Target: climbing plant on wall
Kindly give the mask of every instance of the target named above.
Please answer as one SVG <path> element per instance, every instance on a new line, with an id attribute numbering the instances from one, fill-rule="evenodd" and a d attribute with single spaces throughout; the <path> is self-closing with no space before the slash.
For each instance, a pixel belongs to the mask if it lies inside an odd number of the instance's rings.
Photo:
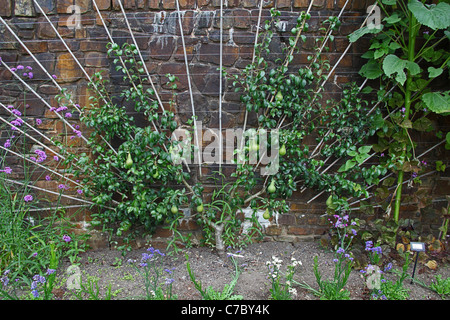
<path id="1" fill-rule="evenodd" d="M 449 93 L 448 86 L 443 87 L 438 84 L 445 80 L 450 64 L 450 56 L 448 49 L 450 18 L 450 5 L 442 0 L 432 5 L 425 1 L 412 0 L 408 1 L 382 0 L 377 2 L 377 7 L 382 15 L 379 25 L 373 24 L 355 31 L 350 37 L 350 41 L 354 42 L 364 35 L 372 33 L 369 50 L 362 57 L 368 61 L 360 70 L 360 74 L 370 80 L 378 80 L 377 95 L 387 107 L 388 117 L 381 123 L 381 129 L 378 134 L 378 142 L 373 146 L 375 151 L 380 153 L 380 159 L 383 166 L 397 176 L 397 182 L 392 176 L 384 182 L 380 194 L 389 195 L 388 186 L 395 186 L 395 200 L 387 202 L 385 208 L 389 214 L 393 207 L 393 217 L 395 222 L 399 222 L 402 197 L 402 187 L 405 181 L 421 182 L 418 175 L 426 171 L 427 162 L 422 158 L 430 149 L 419 155 L 416 151 L 417 143 L 414 139 L 414 132 L 429 132 L 435 130 L 433 122 L 436 117 L 450 114 Z M 439 144 L 445 144 L 448 149 L 450 145 L 450 133 L 438 131 L 437 136 L 444 140 Z M 436 161 L 435 171 L 445 171 L 445 166 L 442 161 Z"/>

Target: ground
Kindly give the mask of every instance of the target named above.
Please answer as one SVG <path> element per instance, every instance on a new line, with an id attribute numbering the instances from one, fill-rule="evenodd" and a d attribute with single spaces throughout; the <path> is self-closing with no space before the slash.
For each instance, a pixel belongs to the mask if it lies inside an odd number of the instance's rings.
<path id="1" fill-rule="evenodd" d="M 293 257 L 302 262 L 294 279 L 300 283 L 305 282 L 311 286 L 317 288 L 317 284 L 313 271 L 313 258 L 318 255 L 319 267 L 323 275 L 323 279 L 332 279 L 334 270 L 333 263 L 333 253 L 320 247 L 316 242 L 300 242 L 296 243 L 276 242 L 262 242 L 252 244 L 242 249 L 237 259 L 243 270 L 233 293 L 241 295 L 247 300 L 267 300 L 270 296 L 267 263 L 273 255 L 283 260 L 284 267 Z M 100 297 L 104 297 L 105 289 L 110 284 L 114 300 L 145 299 L 143 279 L 136 271 L 133 266 L 127 263 L 128 259 L 140 260 L 142 253 L 145 253 L 147 248 L 133 250 L 122 257 L 121 252 L 113 249 L 91 250 L 82 254 L 79 266 L 84 281 L 89 278 L 98 280 L 100 288 Z M 188 255 L 191 268 L 197 279 L 201 281 L 204 288 L 211 285 L 217 290 L 222 290 L 225 284 L 230 282 L 234 274 L 234 267 L 229 258 L 225 257 L 219 257 L 212 248 L 200 247 L 182 249 L 182 252 L 164 257 L 164 267 L 169 269 L 173 268 L 173 292 L 179 300 L 200 300 L 201 296 L 194 286 L 189 277 L 186 266 L 186 254 Z M 432 270 L 419 261 L 415 273 L 415 279 L 419 280 L 428 285 L 434 280 L 436 275 L 441 275 L 444 279 L 450 276 L 448 253 L 439 261 L 437 269 Z M 350 292 L 350 299 L 355 300 L 363 300 L 368 299 L 368 293 L 365 289 L 365 282 L 359 270 L 353 270 L 350 276 L 346 287 Z M 403 284 L 409 291 L 411 300 L 441 300 L 440 296 L 430 290 L 407 279 Z M 58 299 L 70 299 L 67 290 L 66 276 L 58 278 L 58 287 L 54 292 Z M 297 286 L 297 295 L 295 299 L 304 300 L 317 300 L 318 298 L 308 291 Z M 70 265 L 69 261 L 64 260 L 57 272 L 62 276 Z M 401 264 L 393 259 L 394 269 L 401 270 Z M 408 272 L 411 276 L 414 264 L 411 263 Z"/>

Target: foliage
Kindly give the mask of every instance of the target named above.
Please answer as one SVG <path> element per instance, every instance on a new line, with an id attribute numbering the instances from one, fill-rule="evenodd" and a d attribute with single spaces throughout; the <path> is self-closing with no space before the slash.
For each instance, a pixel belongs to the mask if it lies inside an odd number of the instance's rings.
<path id="1" fill-rule="evenodd" d="M 176 300 L 177 296 L 172 294 L 172 288 L 174 280 L 172 275 L 173 273 L 173 269 L 168 269 L 163 267 L 163 257 L 166 255 L 155 248 L 151 247 L 146 250 L 151 253 L 143 253 L 139 265 L 134 264 L 136 261 L 129 260 L 128 262 L 133 264 L 138 273 L 142 276 L 144 280 L 146 299 L 149 300 Z M 160 281 L 163 276 L 164 284 Z"/>
<path id="2" fill-rule="evenodd" d="M 209 286 L 204 290 L 201 282 L 196 280 L 195 276 L 191 269 L 187 254 L 186 253 L 187 269 L 188 273 L 193 284 L 202 297 L 203 300 L 241 300 L 244 298 L 240 295 L 233 294 L 234 289 L 241 273 L 241 270 L 238 265 L 234 254 L 228 254 L 228 256 L 234 264 L 235 270 L 235 274 L 233 278 L 230 283 L 225 284 L 222 291 L 217 291 L 211 286 Z"/>
<path id="3" fill-rule="evenodd" d="M 443 279 L 441 275 L 436 275 L 435 277 L 435 281 L 434 281 L 430 284 L 430 288 L 440 295 L 443 300 L 446 297 L 450 296 L 450 278 Z"/>
<path id="4" fill-rule="evenodd" d="M 348 300 L 350 293 L 344 288 L 347 282 L 354 264 L 354 259 L 351 253 L 351 246 L 354 238 L 357 234 L 355 227 L 357 223 L 356 221 L 352 221 L 346 211 L 342 210 L 334 213 L 333 219 L 329 219 L 331 227 L 338 236 L 338 240 L 334 252 L 335 256 L 333 260 L 334 266 L 334 275 L 332 280 L 323 280 L 322 275 L 319 269 L 318 258 L 316 255 L 314 258 L 314 273 L 319 289 L 317 290 L 306 283 L 299 284 L 324 300 Z M 341 199 L 342 204 L 346 202 Z"/>
<path id="5" fill-rule="evenodd" d="M 446 2 L 440 1 L 436 4 L 427 4 L 416 0 L 402 1 L 392 1 L 378 0 L 377 4 L 385 17 L 379 26 L 367 26 L 350 35 L 350 41 L 354 42 L 366 34 L 372 34 L 370 48 L 362 57 L 369 60 L 360 70 L 360 74 L 370 80 L 378 80 L 380 84 L 377 94 L 379 101 L 386 104 L 388 115 L 386 120 L 380 119 L 380 130 L 378 134 L 378 142 L 373 147 L 374 151 L 379 152 L 381 165 L 397 176 L 397 184 L 393 179 L 379 187 L 378 193 L 384 202 L 383 207 L 390 214 L 392 201 L 385 201 L 389 194 L 388 187 L 394 185 L 395 201 L 393 207 L 393 217 L 395 222 L 399 222 L 399 216 L 403 183 L 406 174 L 411 174 L 411 181 L 419 183 L 418 173 L 426 171 L 426 162 L 418 158 L 415 151 L 418 143 L 413 140 L 414 132 L 428 132 L 434 130 L 433 118 L 437 115 L 446 115 L 450 112 L 448 90 L 438 90 L 439 85 L 432 89 L 432 85 L 444 80 L 450 61 L 450 54 L 445 48 L 448 38 L 450 7 Z M 437 132 L 438 138 L 443 136 L 443 132 Z"/>
<path id="6" fill-rule="evenodd" d="M 87 296 L 87 300 L 111 300 L 112 296 L 111 289 L 111 284 L 109 284 L 106 290 L 104 298 L 101 297 L 100 288 L 98 283 L 100 279 L 87 275 L 87 282 L 82 281 L 83 277 L 80 276 L 80 289 L 73 289 L 72 292 L 78 300 L 85 300 Z"/>
<path id="7" fill-rule="evenodd" d="M 297 267 L 302 264 L 299 260 L 298 262 L 293 256 L 291 259 L 291 264 L 287 265 L 285 274 L 282 273 L 281 268 L 282 260 L 278 259 L 277 257 L 273 256 L 271 261 L 266 262 L 269 272 L 269 279 L 271 283 L 271 287 L 270 291 L 271 295 L 270 298 L 274 300 L 290 300 L 297 295 L 296 289 L 292 287 L 293 282 L 293 278 L 298 269 Z M 284 281 L 281 279 L 284 278 Z"/>
<path id="8" fill-rule="evenodd" d="M 47 216 L 42 217 L 30 213 L 30 209 L 35 207 L 31 204 L 20 199 L 22 191 L 27 193 L 27 190 L 17 190 L 12 189 L 9 183 L 1 182 L 0 189 L 2 189 L 0 203 L 2 207 L 2 213 L 0 216 L 0 241 L 1 245 L 0 266 L 0 270 L 13 269 L 16 275 L 30 276 L 37 273 L 50 264 L 53 254 L 59 257 L 68 257 L 73 264 L 77 259 L 78 254 L 85 251 L 86 247 L 86 235 L 76 235 L 70 230 L 74 227 L 69 221 L 70 217 L 65 217 L 65 210 L 57 210 L 51 213 Z"/>
<path id="9" fill-rule="evenodd" d="M 109 94 L 108 82 L 99 71 L 93 76 L 92 87 L 98 88 L 98 96 L 91 96 L 91 105 L 83 108 L 82 122 L 92 131 L 88 142 L 93 155 L 82 153 L 78 161 L 79 169 L 71 167 L 73 173 L 83 179 L 85 195 L 103 209 L 94 214 L 93 226 L 103 225 L 103 229 L 122 237 L 127 241 L 140 231 L 130 226 L 142 226 L 144 233 L 152 233 L 156 226 L 164 222 L 166 218 L 171 216 L 171 207 L 186 202 L 183 189 L 169 187 L 173 184 L 180 184 L 189 175 L 183 171 L 181 165 L 174 164 L 169 151 L 175 143 L 170 138 L 170 134 L 177 126 L 173 112 L 165 111 L 158 113 L 158 104 L 154 97 L 154 92 L 152 88 L 144 89 L 141 64 L 133 58 L 138 52 L 135 46 L 126 44 L 121 48 L 116 44 L 109 44 L 108 55 L 114 59 L 116 71 L 124 73 L 124 82 L 128 84 L 117 96 Z M 135 111 L 143 113 L 146 118 L 144 126 L 137 125 L 138 119 L 134 118 L 122 104 L 121 99 Z M 74 157 L 68 157 L 65 163 L 69 166 Z M 118 145 L 116 151 L 110 144 Z M 157 185 L 151 189 L 151 185 Z"/>
<path id="10" fill-rule="evenodd" d="M 293 68 L 288 66 L 295 58 L 297 40 L 305 41 L 304 36 L 300 36 L 302 30 L 307 28 L 308 14 L 301 13 L 293 30 L 294 36 L 290 37 L 284 49 L 285 59 L 272 62 L 267 56 L 274 34 L 271 25 L 276 25 L 279 12 L 272 10 L 272 21 L 266 21 L 261 35 L 262 41 L 256 45 L 255 62 L 247 66 L 240 75 L 232 75 L 234 85 L 238 91 L 242 91 L 241 100 L 248 112 L 255 112 L 258 116 L 258 132 L 280 129 L 279 143 L 285 151 L 279 158 L 278 170 L 269 181 L 274 182 L 275 190 L 269 197 L 286 199 L 292 196 L 293 192 L 297 190 L 299 183 L 303 183 L 303 188 L 312 188 L 316 190 L 329 192 L 341 196 L 349 195 L 359 197 L 368 194 L 364 189 L 365 184 L 376 183 L 378 178 L 387 171 L 374 166 L 365 169 L 360 167 L 371 148 L 368 144 L 360 147 L 359 151 L 353 148 L 365 143 L 369 137 L 375 134 L 380 115 L 377 109 L 370 112 L 365 101 L 358 97 L 359 89 L 356 85 L 348 85 L 342 92 L 342 97 L 338 102 L 332 99 L 324 100 L 320 91 L 330 68 L 329 62 L 322 57 L 322 53 L 318 48 L 321 44 L 325 46 L 330 38 L 325 36 L 338 28 L 340 23 L 335 17 L 331 17 L 323 22 L 322 34 L 317 43 L 316 53 L 308 57 L 310 62 L 307 67 Z M 351 157 L 339 171 L 327 172 L 326 161 L 333 157 L 340 158 Z M 316 136 L 317 148 L 313 151 L 309 149 L 306 137 Z M 238 165 L 237 176 L 248 167 Z"/>

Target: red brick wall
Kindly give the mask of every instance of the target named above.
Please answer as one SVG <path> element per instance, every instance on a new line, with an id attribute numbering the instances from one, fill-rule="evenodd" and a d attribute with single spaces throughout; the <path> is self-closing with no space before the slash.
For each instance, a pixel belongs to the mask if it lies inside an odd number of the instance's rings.
<path id="1" fill-rule="evenodd" d="M 174 13 L 176 6 L 175 0 L 124 0 L 123 4 L 149 71 L 154 76 L 164 102 L 171 96 L 169 91 L 163 84 L 168 80 L 163 76 L 168 72 L 179 77 L 179 92 L 176 110 L 180 124 L 186 122 L 191 115 L 183 52 L 178 22 Z M 187 49 L 197 114 L 205 126 L 218 127 L 218 101 L 219 27 L 216 15 L 220 7 L 220 0 L 180 0 L 180 6 L 183 13 L 183 28 Z M 0 14 L 51 74 L 58 76 L 58 82 L 72 93 L 75 101 L 83 106 L 89 102 L 84 75 L 31 0 L 0 0 Z M 67 28 L 66 24 L 71 14 L 67 14 L 67 8 L 75 2 L 71 0 L 38 0 L 55 25 L 58 31 L 89 74 L 104 69 L 108 70 L 114 75 L 105 47 L 108 41 L 105 31 L 91 1 L 85 0 L 74 0 L 81 9 L 81 28 L 75 30 Z M 258 17 L 259 0 L 228 0 L 224 6 L 223 65 L 230 70 L 242 68 L 251 61 L 256 25 Z M 290 241 L 318 236 L 327 229 L 327 225 L 319 216 L 324 213 L 325 205 L 323 196 L 310 204 L 304 203 L 316 193 L 308 190 L 302 193 L 297 192 L 289 203 L 291 211 L 266 230 L 267 236 L 275 240 Z M 0 101 L 6 104 L 28 104 L 27 115 L 41 118 L 44 122 L 38 127 L 50 136 L 60 137 L 61 125 L 38 99 L 30 93 L 25 98 L 14 84 L 8 71 L 0 67 Z M 54 105 L 55 88 L 9 32 L 0 23 L 0 57 L 11 66 L 18 63 L 32 66 L 35 74 L 32 84 L 41 95 Z M 366 9 L 373 2 L 366 0 L 349 0 L 342 16 L 342 24 L 328 55 L 333 66 L 348 44 L 347 36 L 361 25 Z M 308 40 L 294 59 L 295 64 L 305 64 L 321 21 L 332 15 L 338 15 L 346 0 L 316 0 L 311 12 L 310 29 L 306 33 Z M 339 93 L 338 83 L 359 79 L 357 73 L 363 62 L 360 56 L 368 46 L 368 39 L 362 39 L 351 48 L 324 89 L 327 94 Z M 97 0 L 97 4 L 114 38 L 119 43 L 130 39 L 120 8 L 116 0 Z M 270 8 L 275 7 L 282 11 L 281 19 L 292 25 L 299 11 L 303 11 L 309 6 L 310 0 L 266 0 L 264 4 L 263 19 L 268 16 Z M 239 102 L 239 97 L 226 86 L 223 103 L 223 128 L 241 127 L 243 119 L 243 109 Z M 448 189 L 448 180 L 431 178 L 423 185 L 438 196 L 444 195 Z M 89 212 L 80 211 L 75 217 L 81 224 L 89 218 Z M 38 185 L 55 189 L 55 182 L 39 181 Z M 433 218 L 429 227 L 435 230 L 440 224 L 439 218 Z M 421 210 L 415 205 L 407 211 L 413 216 Z M 111 81 L 118 88 L 121 80 L 112 76 Z M 195 225 L 186 224 L 185 229 L 189 230 L 196 229 Z M 425 141 L 429 145 L 433 142 L 431 138 Z M 157 234 L 167 236 L 163 230 Z"/>

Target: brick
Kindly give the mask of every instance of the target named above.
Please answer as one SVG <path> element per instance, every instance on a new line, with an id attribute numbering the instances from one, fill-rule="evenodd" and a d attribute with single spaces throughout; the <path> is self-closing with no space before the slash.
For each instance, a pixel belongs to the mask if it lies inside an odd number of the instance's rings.
<path id="1" fill-rule="evenodd" d="M 56 68 L 55 72 L 58 78 L 57 79 L 58 82 L 72 82 L 77 80 L 81 78 L 83 74 L 81 70 L 77 64 L 73 59 L 69 53 L 63 53 L 58 55 L 56 63 Z"/>
<path id="2" fill-rule="evenodd" d="M 173 236 L 173 231 L 161 226 L 157 226 L 155 231 L 153 235 L 152 234 L 152 238 L 168 238 L 172 236 Z"/>
<path id="3" fill-rule="evenodd" d="M 197 6 L 200 7 L 204 7 L 209 5 L 211 0 L 197 0 Z"/>
<path id="4" fill-rule="evenodd" d="M 294 0 L 293 6 L 296 8 L 308 8 L 309 5 L 311 0 Z"/>
<path id="5" fill-rule="evenodd" d="M 186 72 L 186 68 L 184 63 L 166 63 L 168 64 L 163 64 L 160 69 L 161 81 L 162 85 L 168 82 L 168 78 L 165 77 L 166 74 L 170 74 L 175 76 L 179 79 L 174 82 L 177 84 L 178 90 L 184 90 L 188 88 Z"/>
<path id="6" fill-rule="evenodd" d="M 75 5 L 79 7 L 80 11 L 80 13 L 86 13 L 90 9 L 89 5 L 90 1 L 88 0 L 75 0 L 75 2 L 72 0 L 59 0 L 55 2 L 57 3 L 56 8 L 57 13 L 68 13 L 70 14 L 74 12 L 74 10 L 71 10 L 71 6 Z"/>
<path id="7" fill-rule="evenodd" d="M 10 17 L 12 13 L 12 0 L 0 0 L 0 16 L 5 17 Z"/>
<path id="8" fill-rule="evenodd" d="M 95 0 L 95 4 L 96 3 L 99 10 L 109 10 L 111 7 L 111 0 Z M 95 8 L 93 4 L 93 8 L 95 11 Z"/>
<path id="9" fill-rule="evenodd" d="M 235 31 L 233 34 L 233 39 L 236 44 L 241 45 L 250 44 L 254 44 L 255 40 L 255 33 L 244 31 Z"/>
<path id="10" fill-rule="evenodd" d="M 295 225 L 296 221 L 296 219 L 294 215 L 290 214 L 281 214 L 278 219 L 278 223 L 281 225 Z"/>
<path id="11" fill-rule="evenodd" d="M 176 45 L 175 40 L 173 36 L 159 36 L 151 40 L 149 46 L 149 52 L 150 56 L 152 59 L 163 60 L 169 60 L 174 50 Z"/>
<path id="12" fill-rule="evenodd" d="M 94 41 L 82 41 L 80 44 L 80 50 L 83 51 L 89 51 L 106 52 L 107 50 L 106 46 L 107 46 L 108 41 L 107 40 L 101 41 L 103 40 L 98 40 Z"/>
<path id="13" fill-rule="evenodd" d="M 274 225 L 270 225 L 268 226 L 267 226 L 264 233 L 267 235 L 272 236 L 274 236 L 281 235 L 282 231 L 282 228 L 280 226 Z"/>
<path id="14" fill-rule="evenodd" d="M 179 44 L 173 56 L 174 56 L 174 59 L 180 61 L 184 61 L 185 59 L 184 53 L 186 50 L 186 56 L 188 61 L 190 61 L 193 59 L 195 51 L 195 49 L 194 45 L 185 43 L 187 44 L 186 45 L 184 49 L 183 46 Z"/>
<path id="15" fill-rule="evenodd" d="M 33 54 L 47 52 L 48 49 L 47 42 L 41 41 L 24 41 L 25 46 L 29 49 L 28 50 L 32 52 Z M 26 51 L 23 47 L 24 46 L 20 46 L 20 53 L 25 55 Z"/>
<path id="16" fill-rule="evenodd" d="M 194 9 L 196 4 L 196 0 L 179 0 L 179 3 L 180 9 Z"/>
<path id="17" fill-rule="evenodd" d="M 290 8 L 291 4 L 291 0 L 277 0 L 277 8 Z"/>
<path id="18" fill-rule="evenodd" d="M 160 5 L 160 0 L 149 0 L 148 3 L 149 8 L 152 9 L 159 9 Z"/>
<path id="19" fill-rule="evenodd" d="M 306 235 L 313 234 L 313 230 L 309 227 L 291 226 L 290 225 L 287 229 L 287 233 L 289 234 L 296 235 Z"/>
<path id="20" fill-rule="evenodd" d="M 181 231 L 192 231 L 200 229 L 200 227 L 196 222 L 191 219 L 182 219 L 177 229 Z"/>
<path id="21" fill-rule="evenodd" d="M 101 67 L 105 67 L 109 66 L 109 61 L 106 55 L 106 54 L 95 52 L 90 52 L 86 54 L 85 59 L 85 66 Z"/>
<path id="22" fill-rule="evenodd" d="M 220 44 L 207 44 L 202 44 L 200 48 L 199 57 L 200 61 L 212 63 L 218 65 L 220 62 Z M 232 66 L 236 61 L 239 55 L 239 47 L 235 46 L 224 45 L 222 53 L 223 59 L 223 66 Z"/>
<path id="23" fill-rule="evenodd" d="M 14 12 L 15 16 L 22 16 L 31 17 L 35 15 L 34 7 L 33 2 L 32 0 L 17 0 L 15 1 L 15 5 Z"/>
<path id="24" fill-rule="evenodd" d="M 164 9 L 176 9 L 176 4 L 175 0 L 163 0 L 162 3 L 163 10 Z"/>
<path id="25" fill-rule="evenodd" d="M 242 1 L 241 1 L 243 6 L 246 8 L 250 8 L 257 7 L 259 2 L 260 1 L 254 0 L 244 0 Z"/>
<path id="26" fill-rule="evenodd" d="M 56 34 L 53 30 L 53 29 L 44 17 L 42 17 L 37 20 L 37 25 L 38 25 L 36 33 L 38 38 L 43 39 L 47 39 L 56 38 Z M 56 28 L 57 24 L 58 19 L 51 16 L 50 20 Z"/>
<path id="27" fill-rule="evenodd" d="M 251 22 L 250 21 L 250 11 L 248 10 L 241 9 L 237 9 L 233 11 L 234 21 L 234 27 L 237 28 L 245 29 L 249 27 Z"/>
<path id="28" fill-rule="evenodd" d="M 224 18 L 220 19 L 220 10 L 216 10 L 215 16 L 213 20 L 213 26 L 216 28 L 220 28 L 221 22 L 222 24 L 222 29 L 226 30 L 232 28 L 234 23 L 233 12 L 234 11 L 228 10 L 223 10 L 223 17 Z"/>

